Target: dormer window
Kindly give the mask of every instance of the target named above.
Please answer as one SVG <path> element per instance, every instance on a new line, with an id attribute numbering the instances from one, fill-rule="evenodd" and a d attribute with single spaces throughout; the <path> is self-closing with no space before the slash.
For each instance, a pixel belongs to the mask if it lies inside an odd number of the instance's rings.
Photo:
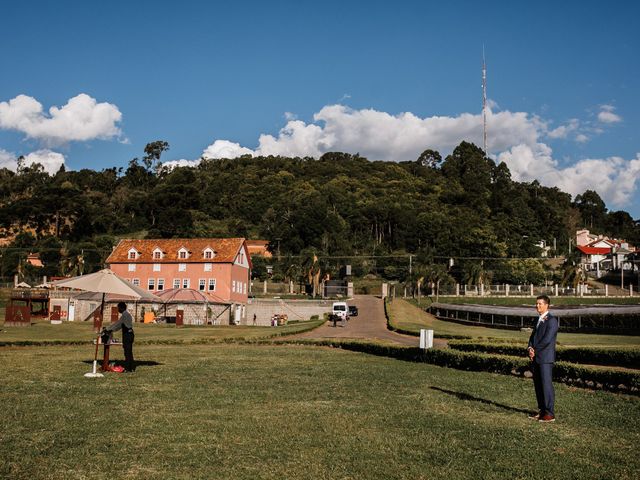
<path id="1" fill-rule="evenodd" d="M 158 260 L 163 258 L 163 253 L 161 249 L 159 248 L 157 248 L 153 250 L 153 258 L 154 260 Z"/>
<path id="2" fill-rule="evenodd" d="M 189 257 L 189 253 L 187 249 L 183 247 L 178 252 L 178 259 L 186 259 Z"/>
<path id="3" fill-rule="evenodd" d="M 135 248 L 131 248 L 128 252 L 128 257 L 126 257 L 130 260 L 134 260 L 138 258 L 139 254 L 139 253 Z"/>
<path id="4" fill-rule="evenodd" d="M 206 248 L 204 251 L 204 259 L 213 259 L 215 255 L 215 252 L 210 248 Z"/>

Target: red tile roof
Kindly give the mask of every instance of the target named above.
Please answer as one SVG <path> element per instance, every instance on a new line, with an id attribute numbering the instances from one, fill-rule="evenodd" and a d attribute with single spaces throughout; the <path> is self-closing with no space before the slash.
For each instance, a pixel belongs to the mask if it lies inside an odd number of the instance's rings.
<path id="1" fill-rule="evenodd" d="M 199 238 L 197 239 L 121 239 L 105 262 L 109 264 L 116 263 L 233 263 L 245 242 L 245 238 Z M 208 247 L 214 251 L 214 258 L 205 260 L 204 252 Z M 178 258 L 178 251 L 184 247 L 189 253 L 186 259 Z M 163 253 L 162 259 L 153 259 L 153 251 L 159 248 Z M 128 259 L 128 253 L 133 247 L 138 253 L 137 259 Z"/>
<path id="2" fill-rule="evenodd" d="M 611 248 L 605 247 L 599 247 L 581 246 L 576 247 L 583 253 L 589 255 L 605 255 L 611 253 Z"/>
<path id="3" fill-rule="evenodd" d="M 272 253 L 268 250 L 269 244 L 269 240 L 247 240 L 246 242 L 248 250 L 250 255 L 255 255 L 267 257 L 272 257 Z"/>

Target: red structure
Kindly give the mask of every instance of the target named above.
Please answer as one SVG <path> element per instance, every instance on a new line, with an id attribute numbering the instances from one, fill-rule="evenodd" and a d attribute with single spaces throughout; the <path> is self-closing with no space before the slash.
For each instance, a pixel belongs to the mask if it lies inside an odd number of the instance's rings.
<path id="1" fill-rule="evenodd" d="M 48 319 L 48 309 L 49 297 L 48 290 L 44 289 L 14 289 L 11 293 L 8 305 L 5 310 L 5 326 L 30 326 L 32 320 L 41 319 L 39 320 Z"/>

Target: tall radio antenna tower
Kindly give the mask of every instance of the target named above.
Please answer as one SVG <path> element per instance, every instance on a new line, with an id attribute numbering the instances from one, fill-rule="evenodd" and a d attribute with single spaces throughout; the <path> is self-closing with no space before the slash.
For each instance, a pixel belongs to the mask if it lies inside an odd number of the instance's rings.
<path id="1" fill-rule="evenodd" d="M 485 156 L 488 156 L 487 143 L 487 121 L 486 114 L 487 108 L 486 73 L 486 64 L 485 59 L 484 44 L 483 47 L 483 58 L 482 77 L 483 99 L 483 145 Z"/>

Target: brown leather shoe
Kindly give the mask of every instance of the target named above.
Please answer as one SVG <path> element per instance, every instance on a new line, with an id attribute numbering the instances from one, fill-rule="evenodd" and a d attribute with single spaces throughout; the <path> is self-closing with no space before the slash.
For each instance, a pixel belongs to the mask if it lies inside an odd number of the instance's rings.
<path id="1" fill-rule="evenodd" d="M 538 419 L 539 422 L 547 423 L 551 422 L 555 422 L 555 418 L 554 416 L 549 414 L 545 414 Z"/>
<path id="2" fill-rule="evenodd" d="M 533 420 L 539 420 L 541 416 L 541 413 L 539 412 L 535 413 L 535 414 L 533 413 L 528 415 L 528 419 Z"/>

